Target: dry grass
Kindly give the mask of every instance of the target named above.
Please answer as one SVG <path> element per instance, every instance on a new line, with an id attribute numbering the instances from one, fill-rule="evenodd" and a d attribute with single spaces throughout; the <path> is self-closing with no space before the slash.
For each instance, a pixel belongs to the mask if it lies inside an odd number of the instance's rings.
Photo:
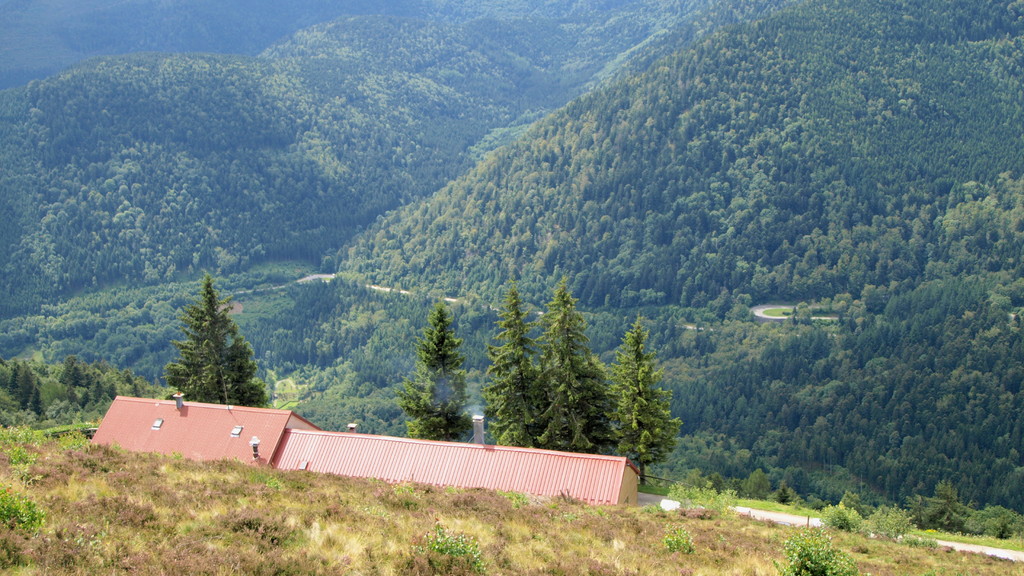
<path id="1" fill-rule="evenodd" d="M 636 507 L 596 508 L 568 501 L 528 499 L 483 490 L 457 490 L 408 484 L 394 486 L 375 481 L 260 469 L 238 462 L 200 463 L 91 445 L 68 449 L 45 443 L 31 448 L 38 457 L 26 475 L 0 459 L 0 483 L 27 495 L 46 510 L 47 518 L 40 535 L 27 535 L 9 531 L 0 534 L 0 569 L 16 574 L 329 574 L 382 575 L 472 573 L 465 567 L 413 551 L 436 523 L 476 539 L 488 574 L 531 575 L 774 575 L 784 542 L 796 530 L 730 516 L 701 519 Z M 1019 567 L 1000 560 L 939 550 L 918 549 L 846 534 L 834 534 L 836 546 L 852 555 L 862 573 L 880 575 L 990 575 L 1019 573 Z M 667 528 L 683 525 L 692 537 L 694 553 L 669 552 L 663 542 Z"/>

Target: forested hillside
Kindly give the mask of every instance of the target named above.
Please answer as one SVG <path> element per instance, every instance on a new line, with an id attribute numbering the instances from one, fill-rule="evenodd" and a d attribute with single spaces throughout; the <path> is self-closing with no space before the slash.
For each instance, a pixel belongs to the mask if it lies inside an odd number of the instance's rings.
<path id="1" fill-rule="evenodd" d="M 456 24 L 377 16 L 348 17 L 303 30 L 256 57 L 202 54 L 143 54 L 96 59 L 52 78 L 0 93 L 0 154 L 6 169 L 0 176 L 0 212 L 10 224 L 2 233 L 0 314 L 28 310 L 44 298 L 127 280 L 152 284 L 207 269 L 222 273 L 240 271 L 264 261 L 301 260 L 316 266 L 380 214 L 433 191 L 468 168 L 473 155 L 503 139 L 501 133 L 558 106 L 626 61 L 629 53 L 659 31 L 683 20 L 699 3 L 645 4 L 533 17 L 529 11 L 511 14 L 507 20 L 454 18 Z"/>
<path id="2" fill-rule="evenodd" d="M 836 501 L 846 489 L 893 499 L 928 493 L 942 479 L 958 484 L 965 499 L 1023 507 L 1022 328 L 1024 260 L 1024 154 L 1020 136 L 1024 133 L 1024 9 L 1017 3 L 970 1 L 857 2 L 814 0 L 718 34 L 653 65 L 649 71 L 584 97 L 535 127 L 528 138 L 494 154 L 429 200 L 396 212 L 358 239 L 343 266 L 379 283 L 495 298 L 508 278 L 518 277 L 523 295 L 537 303 L 562 275 L 585 304 L 610 311 L 642 306 L 654 319 L 652 332 L 687 435 L 670 470 L 681 473 L 694 466 L 741 478 L 760 467 L 778 482 Z M 821 302 L 841 319 L 832 325 L 813 325 L 806 311 L 796 323 L 761 327 L 748 322 L 750 304 L 773 300 Z M 706 330 L 685 329 L 693 321 Z"/>
<path id="3" fill-rule="evenodd" d="M 718 2 L 687 26 L 651 36 L 651 31 L 694 6 L 640 2 L 615 15 L 570 3 L 436 3 L 427 18 L 353 17 L 309 27 L 258 56 L 145 54 L 95 60 L 52 78 L 0 93 L 0 243 L 0 357 L 35 354 L 54 365 L 71 355 L 92 366 L 107 361 L 157 380 L 176 333 L 175 318 L 192 287 L 202 269 L 224 277 L 239 306 L 237 318 L 278 398 L 298 401 L 298 412 L 331 429 L 356 419 L 367 432 L 402 433 L 393 389 L 413 368 L 415 338 L 437 297 L 452 296 L 456 333 L 463 339 L 471 395 L 479 401 L 502 290 L 513 277 L 533 313 L 563 276 L 587 317 L 592 350 L 606 360 L 639 312 L 644 316 L 685 436 L 660 473 L 678 478 L 698 469 L 738 479 L 763 469 L 774 488 L 784 482 L 806 496 L 837 501 L 848 490 L 879 503 L 930 494 L 939 481 L 953 481 L 964 501 L 1024 508 L 1024 326 L 1024 69 L 1024 7 L 1018 2 L 975 0 L 810 0 L 773 12 L 787 2 Z M 807 302 L 785 323 L 755 324 L 748 308 L 763 301 Z M 512 145 L 487 152 L 530 121 L 603 79 L 607 83 L 542 120 Z M 333 283 L 280 286 L 318 268 L 342 272 Z M 50 406 L 9 385 L 10 401 L 44 416 Z M 813 321 L 810 305 L 824 307 L 836 321 Z M 413 294 L 383 293 L 367 284 L 409 288 Z M 728 21 L 738 23 L 713 35 L 700 34 Z M 49 384 L 51 399 L 70 390 Z"/>
<path id="4" fill-rule="evenodd" d="M 454 292 L 496 293 L 510 275 L 548 285 L 564 273 L 582 301 L 595 305 L 677 304 L 702 308 L 718 297 L 816 298 L 941 275 L 948 265 L 960 271 L 1020 271 L 1020 245 L 998 231 L 986 239 L 998 250 L 964 260 L 947 248 L 958 224 L 943 218 L 950 209 L 972 211 L 962 203 L 978 200 L 976 182 L 993 185 L 1002 173 L 1019 175 L 1024 167 L 1024 91 L 1021 83 L 1022 7 L 1005 3 L 953 2 L 848 3 L 809 2 L 751 25 L 723 33 L 660 62 L 648 72 L 581 99 L 535 128 L 530 138 L 497 153 L 431 200 L 396 213 L 359 239 L 345 268 L 360 270 L 374 280 L 413 287 L 424 282 Z"/>
<path id="5" fill-rule="evenodd" d="M 411 0 L 322 2 L 315 0 L 294 0 L 284 4 L 270 0 L 224 0 L 214 3 L 197 0 L 154 2 L 146 0 L 20 0 L 0 3 L 0 90 L 51 75 L 68 66 L 91 57 L 141 52 L 187 53 L 201 52 L 255 56 L 272 44 L 301 29 L 342 17 L 374 15 L 459 24 L 480 19 L 544 21 L 553 30 L 580 32 L 589 28 L 601 34 L 573 34 L 569 41 L 586 47 L 590 52 L 580 50 L 581 63 L 593 59 L 608 60 L 659 29 L 671 28 L 702 2 L 677 1 L 659 2 L 652 0 L 592 3 L 567 0 L 546 2 L 482 0 L 473 2 L 452 2 L 445 0 Z"/>

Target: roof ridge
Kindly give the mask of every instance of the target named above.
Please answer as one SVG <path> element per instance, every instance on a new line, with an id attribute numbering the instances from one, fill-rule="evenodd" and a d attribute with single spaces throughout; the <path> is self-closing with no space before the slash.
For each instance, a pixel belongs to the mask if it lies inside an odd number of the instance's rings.
<path id="1" fill-rule="evenodd" d="M 492 444 L 479 444 L 468 442 L 460 442 L 422 439 L 371 434 L 324 430 L 307 430 L 290 428 L 284 433 L 316 434 L 349 437 L 356 439 L 361 439 L 414 444 L 423 444 L 449 446 L 454 448 L 477 449 L 496 449 L 504 451 L 510 451 L 547 454 L 554 456 L 566 457 L 587 458 L 615 461 L 628 460 L 625 456 L 573 452 L 539 448 L 511 446 Z"/>

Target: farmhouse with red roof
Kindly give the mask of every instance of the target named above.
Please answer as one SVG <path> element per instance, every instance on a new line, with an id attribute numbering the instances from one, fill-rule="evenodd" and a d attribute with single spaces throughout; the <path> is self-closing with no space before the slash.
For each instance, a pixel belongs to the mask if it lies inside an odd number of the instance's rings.
<path id="1" fill-rule="evenodd" d="M 227 406 L 189 402 L 117 397 L 102 422 L 92 442 L 100 444 L 115 444 L 132 451 L 176 453 L 196 461 L 231 458 L 268 465 L 283 470 L 304 470 L 352 477 L 375 478 L 393 483 L 413 482 L 443 486 L 511 491 L 543 496 L 567 496 L 593 504 L 636 504 L 639 475 L 635 466 L 624 457 L 573 453 L 469 443 L 430 441 L 344 432 L 323 431 L 291 411 Z M 253 443 L 257 443 L 255 461 Z"/>

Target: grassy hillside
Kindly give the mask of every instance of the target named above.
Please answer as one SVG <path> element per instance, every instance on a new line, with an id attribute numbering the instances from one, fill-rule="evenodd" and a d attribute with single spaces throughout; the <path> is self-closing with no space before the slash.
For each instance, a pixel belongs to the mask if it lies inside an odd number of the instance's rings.
<path id="1" fill-rule="evenodd" d="M 6 429 L 0 438 L 0 481 L 6 488 L 0 498 L 25 510 L 42 511 L 46 518 L 37 526 L 16 522 L 0 525 L 0 563 L 8 574 L 176 573 L 203 574 L 506 574 L 513 575 L 776 574 L 774 562 L 783 560 L 784 543 L 800 530 L 723 515 L 706 519 L 636 507 L 597 508 L 562 500 L 539 500 L 521 495 L 405 484 L 397 485 L 305 473 L 283 473 L 229 461 L 206 463 L 87 445 L 73 439 L 45 441 Z M 1005 575 L 1012 566 L 1005 561 L 835 533 L 833 546 L 851 555 L 862 573 L 880 575 Z M 668 533 L 682 527 L 692 538 L 693 553 L 669 551 L 664 541 Z M 476 571 L 454 552 L 471 551 L 478 548 L 482 570 Z M 449 538 L 432 547 L 428 536 L 440 527 Z"/>

